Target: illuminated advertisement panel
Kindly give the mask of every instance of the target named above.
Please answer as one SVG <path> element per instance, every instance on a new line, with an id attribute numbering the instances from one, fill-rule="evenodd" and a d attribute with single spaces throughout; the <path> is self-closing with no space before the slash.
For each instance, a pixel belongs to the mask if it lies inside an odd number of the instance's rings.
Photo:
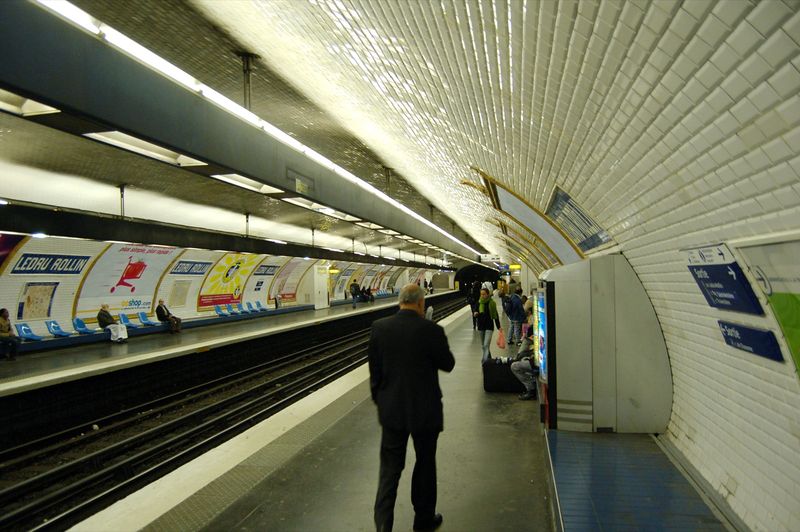
<path id="1" fill-rule="evenodd" d="M 539 377 L 542 382 L 547 382 L 547 322 L 545 296 L 544 290 L 537 292 L 537 325 L 538 347 L 537 359 L 540 372 Z"/>

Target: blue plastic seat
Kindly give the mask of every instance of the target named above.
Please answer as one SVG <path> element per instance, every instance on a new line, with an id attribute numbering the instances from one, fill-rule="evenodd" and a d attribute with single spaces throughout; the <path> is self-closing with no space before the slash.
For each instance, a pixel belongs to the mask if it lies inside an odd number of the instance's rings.
<path id="1" fill-rule="evenodd" d="M 233 315 L 237 315 L 240 313 L 239 312 L 235 310 L 231 304 L 227 304 L 226 307 L 228 314 Z"/>
<path id="2" fill-rule="evenodd" d="M 83 334 L 95 334 L 96 331 L 88 328 L 85 323 L 82 319 L 75 317 L 77 318 L 73 318 L 73 326 L 78 333 Z"/>
<path id="3" fill-rule="evenodd" d="M 242 303 L 237 303 L 236 307 L 240 314 L 248 314 L 249 312 L 249 310 L 245 309 Z"/>
<path id="4" fill-rule="evenodd" d="M 15 324 L 15 326 L 18 336 L 22 339 L 30 341 L 42 341 L 44 337 L 34 334 L 31 328 L 28 324 L 24 323 Z"/>
<path id="5" fill-rule="evenodd" d="M 132 323 L 128 317 L 125 313 L 119 313 L 119 319 L 120 323 L 128 328 L 139 328 L 142 326 Z"/>
<path id="6" fill-rule="evenodd" d="M 214 309 L 216 313 L 219 317 L 228 317 L 229 315 L 227 312 L 222 309 L 220 305 L 216 305 L 215 304 Z"/>
<path id="7" fill-rule="evenodd" d="M 146 312 L 143 311 L 138 313 L 138 317 L 140 321 L 143 325 L 150 326 L 155 326 L 160 324 L 159 322 L 155 322 L 150 320 L 147 315 Z"/>
<path id="8" fill-rule="evenodd" d="M 248 312 L 253 313 L 259 312 L 258 311 L 253 305 L 251 302 L 247 302 L 246 304 L 248 309 Z"/>
<path id="9" fill-rule="evenodd" d="M 63 330 L 56 320 L 47 320 L 45 323 L 46 326 L 51 335 L 58 337 L 69 337 L 73 333 L 69 333 Z"/>
<path id="10" fill-rule="evenodd" d="M 267 311 L 267 308 L 263 305 L 261 301 L 257 301 L 256 304 L 258 311 Z"/>

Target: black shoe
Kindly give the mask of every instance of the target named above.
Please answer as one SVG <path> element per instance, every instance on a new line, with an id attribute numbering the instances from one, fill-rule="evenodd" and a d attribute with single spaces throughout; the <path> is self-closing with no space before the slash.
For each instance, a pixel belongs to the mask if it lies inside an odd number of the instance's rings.
<path id="1" fill-rule="evenodd" d="M 535 390 L 530 390 L 523 393 L 518 396 L 519 400 L 532 400 L 536 399 L 537 395 Z"/>
<path id="2" fill-rule="evenodd" d="M 443 522 L 443 518 L 442 514 L 436 513 L 430 521 L 419 523 L 415 522 L 413 528 L 414 531 L 421 531 L 434 530 L 438 528 Z"/>

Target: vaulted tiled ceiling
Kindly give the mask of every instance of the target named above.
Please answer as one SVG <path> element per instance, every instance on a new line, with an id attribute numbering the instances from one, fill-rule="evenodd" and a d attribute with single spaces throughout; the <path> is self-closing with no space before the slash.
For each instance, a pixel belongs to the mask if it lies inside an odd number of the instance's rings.
<path id="1" fill-rule="evenodd" d="M 240 51 L 253 52 L 235 34 L 223 29 L 220 24 L 208 20 L 191 5 L 180 0 L 136 0 L 128 3 L 115 0 L 75 0 L 74 4 L 140 43 L 236 102 L 243 101 L 243 77 Z M 262 57 L 255 60 L 251 79 L 252 110 L 258 115 L 378 188 L 466 242 L 479 247 L 464 231 L 439 209 L 430 207 L 433 199 L 423 195 L 410 185 L 395 169 L 387 170 L 388 165 L 383 158 L 339 123 L 335 116 L 304 96 L 302 88 L 294 88 L 267 66 Z M 280 217 L 281 221 L 307 226 L 312 224 L 319 228 L 375 245 L 382 244 L 421 254 L 428 252 L 424 248 L 323 216 L 309 214 L 301 221 Z M 163 189 L 168 195 L 185 196 L 188 192 L 206 203 L 213 203 L 221 196 L 216 193 L 205 194 L 201 189 L 186 190 L 186 183 L 176 182 L 171 190 Z M 271 216 L 275 208 L 269 211 L 250 208 L 250 212 Z M 367 197 L 363 201 L 373 201 Z"/>
<path id="2" fill-rule="evenodd" d="M 642 236 L 641 223 L 655 218 L 660 228 L 679 221 L 665 214 L 681 205 L 675 192 L 705 177 L 710 169 L 736 155 L 743 136 L 734 134 L 750 122 L 727 112 L 738 98 L 797 55 L 797 2 L 767 1 L 664 0 L 635 2 L 576 0 L 467 0 L 413 1 L 337 0 L 145 1 L 79 0 L 78 5 L 136 39 L 225 94 L 236 99 L 242 88 L 237 49 L 257 54 L 272 71 L 257 70 L 254 110 L 361 176 L 386 188 L 378 164 L 391 166 L 419 192 L 411 192 L 401 184 L 389 193 L 425 213 L 423 197 L 449 216 L 491 252 L 507 250 L 493 210 L 472 167 L 479 168 L 544 212 L 557 186 L 566 190 L 618 244 Z M 767 111 L 796 70 L 792 70 L 762 95 Z M 293 88 L 286 97 L 269 88 L 283 83 L 285 79 Z"/>

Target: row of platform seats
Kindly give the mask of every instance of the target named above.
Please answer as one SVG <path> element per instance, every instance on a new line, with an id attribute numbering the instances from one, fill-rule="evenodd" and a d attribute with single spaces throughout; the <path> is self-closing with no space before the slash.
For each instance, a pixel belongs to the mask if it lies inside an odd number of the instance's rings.
<path id="1" fill-rule="evenodd" d="M 90 335 L 106 333 L 101 329 L 93 329 L 88 327 L 82 319 L 75 317 L 73 321 L 74 332 L 66 332 L 56 320 L 48 320 L 44 322 L 49 333 L 55 338 L 65 338 L 77 335 Z M 215 305 L 216 314 L 220 317 L 227 317 L 265 312 L 269 310 L 258 300 L 255 307 L 250 301 L 246 303 L 247 309 L 239 302 L 235 308 L 230 304 L 226 305 L 227 310 L 223 310 L 220 305 Z M 120 323 L 130 329 L 139 329 L 145 327 L 163 326 L 163 324 L 149 319 L 146 312 L 136 314 L 141 324 L 133 323 L 126 313 L 118 313 Z M 45 337 L 34 333 L 29 324 L 25 323 L 16 323 L 15 327 L 18 335 L 23 341 L 36 342 L 43 341 Z"/>
<path id="2" fill-rule="evenodd" d="M 242 303 L 237 303 L 235 308 L 231 303 L 226 305 L 224 310 L 221 305 L 215 305 L 214 310 L 219 317 L 225 317 L 248 314 L 256 314 L 260 312 L 266 312 L 268 309 L 259 301 L 257 301 L 255 308 L 251 302 L 246 302 L 247 308 L 244 307 Z"/>
<path id="3" fill-rule="evenodd" d="M 76 331 L 70 332 L 65 331 L 56 320 L 49 320 L 45 321 L 45 325 L 49 333 L 54 337 L 69 337 L 76 334 L 94 334 L 102 332 L 102 329 L 90 329 L 81 318 L 73 318 L 73 326 Z M 139 312 L 137 315 L 142 325 L 132 322 L 126 313 L 119 313 L 119 322 L 129 328 L 140 328 L 144 326 L 158 326 L 162 323 L 152 321 L 148 318 L 145 312 Z M 15 327 L 18 335 L 21 339 L 29 341 L 38 341 L 45 340 L 43 336 L 35 334 L 27 323 L 16 323 Z"/>

